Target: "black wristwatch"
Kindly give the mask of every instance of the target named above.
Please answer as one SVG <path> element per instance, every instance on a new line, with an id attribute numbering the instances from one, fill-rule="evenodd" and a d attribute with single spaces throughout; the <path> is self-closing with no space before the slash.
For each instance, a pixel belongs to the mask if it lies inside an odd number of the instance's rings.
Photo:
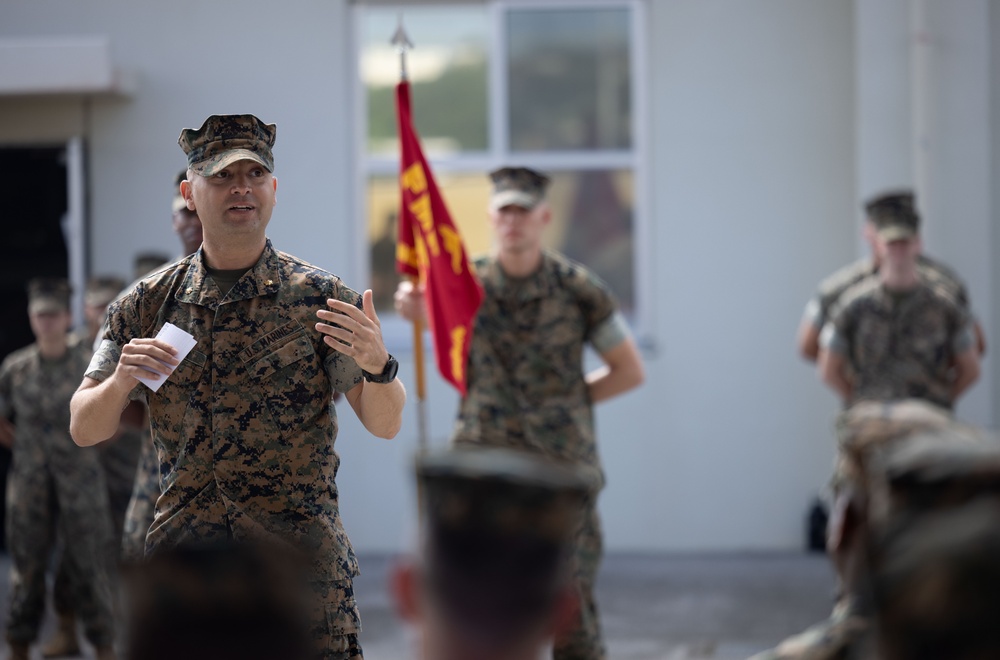
<path id="1" fill-rule="evenodd" d="M 390 353 L 385 366 L 380 374 L 373 374 L 362 369 L 364 379 L 368 382 L 383 384 L 389 383 L 396 379 L 398 368 L 398 362 Z"/>

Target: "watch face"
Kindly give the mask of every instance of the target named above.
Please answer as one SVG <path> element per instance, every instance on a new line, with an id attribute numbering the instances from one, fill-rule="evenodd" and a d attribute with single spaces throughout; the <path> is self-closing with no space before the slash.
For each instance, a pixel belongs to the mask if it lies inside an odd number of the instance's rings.
<path id="1" fill-rule="evenodd" d="M 398 362 L 391 354 L 383 372 L 383 377 L 389 382 L 395 379 L 398 371 Z"/>

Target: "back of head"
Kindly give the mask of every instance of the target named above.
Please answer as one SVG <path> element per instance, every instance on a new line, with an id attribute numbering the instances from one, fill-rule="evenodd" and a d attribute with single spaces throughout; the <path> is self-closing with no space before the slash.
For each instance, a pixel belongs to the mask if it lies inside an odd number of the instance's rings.
<path id="1" fill-rule="evenodd" d="M 933 512 L 914 518 L 906 525 L 885 530 L 876 539 L 877 557 L 872 580 L 880 650 L 885 660 L 909 660 L 946 658 L 953 660 L 1000 657 L 1000 627 L 996 623 L 996 614 L 1000 609 L 1000 509 L 997 502 L 978 501 L 950 510 Z"/>
<path id="2" fill-rule="evenodd" d="M 995 626 L 995 614 L 1000 608 L 1000 438 L 989 432 L 957 425 L 919 432 L 884 452 L 877 463 L 885 475 L 887 498 L 883 513 L 874 523 L 868 551 L 872 577 L 872 592 L 880 640 L 886 658 L 900 659 L 935 658 L 1000 658 L 1000 627 Z"/>
<path id="3" fill-rule="evenodd" d="M 417 465 L 423 515 L 422 553 L 429 600 L 448 625 L 450 634 L 461 638 L 466 648 L 501 649 L 531 635 L 537 636 L 551 618 L 556 601 L 571 579 L 571 550 L 589 485 L 573 468 L 515 451 L 469 448 L 422 456 Z"/>
<path id="4" fill-rule="evenodd" d="M 126 570 L 130 618 L 128 628 L 129 647 L 125 657 L 147 660 L 271 660 L 277 659 L 304 660 L 311 657 L 303 624 L 302 594 L 295 561 L 272 548 L 226 543 L 200 547 L 178 548 L 160 553 Z"/>

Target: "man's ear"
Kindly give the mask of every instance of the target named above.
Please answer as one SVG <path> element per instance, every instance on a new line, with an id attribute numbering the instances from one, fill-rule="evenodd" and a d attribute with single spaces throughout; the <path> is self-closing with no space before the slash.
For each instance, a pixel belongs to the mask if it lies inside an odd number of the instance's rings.
<path id="1" fill-rule="evenodd" d="M 413 560 L 398 560 L 390 570 L 389 581 L 390 590 L 399 616 L 406 621 L 415 623 L 421 619 L 420 602 L 420 584 L 421 578 L 419 569 Z"/>
<path id="2" fill-rule="evenodd" d="M 180 183 L 180 193 L 185 200 L 187 208 L 192 211 L 196 211 L 196 210 L 192 194 L 192 183 L 186 179 Z"/>

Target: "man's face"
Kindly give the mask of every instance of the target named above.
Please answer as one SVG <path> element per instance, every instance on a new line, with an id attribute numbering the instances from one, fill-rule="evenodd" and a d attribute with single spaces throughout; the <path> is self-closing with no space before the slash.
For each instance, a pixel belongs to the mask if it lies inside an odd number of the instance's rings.
<path id="1" fill-rule="evenodd" d="M 29 320 L 31 328 L 36 340 L 43 341 L 56 339 L 62 336 L 64 339 L 70 327 L 71 319 L 71 314 L 67 311 L 61 311 L 49 312 L 41 312 L 29 313 Z"/>
<path id="2" fill-rule="evenodd" d="M 198 246 L 202 243 L 203 237 L 202 223 L 197 213 L 185 207 L 184 207 L 173 213 L 172 224 L 174 232 L 178 235 L 184 246 L 186 255 L 197 250 Z"/>
<path id="3" fill-rule="evenodd" d="M 518 252 L 536 249 L 541 246 L 543 232 L 551 217 L 551 213 L 547 203 L 541 202 L 531 210 L 515 205 L 508 205 L 495 210 L 491 210 L 489 214 L 501 251 Z"/>
<path id="4" fill-rule="evenodd" d="M 181 183 L 181 191 L 190 209 L 197 213 L 201 223 L 203 234 L 210 240 L 249 234 L 263 234 L 270 219 L 276 200 L 277 181 L 266 168 L 252 160 L 240 160 L 209 177 L 191 174 L 190 179 Z"/>
<path id="5" fill-rule="evenodd" d="M 891 240 L 887 240 L 879 238 L 876 243 L 879 257 L 882 263 L 892 266 L 906 266 L 915 265 L 920 251 L 920 240 L 916 237 Z"/>
<path id="6" fill-rule="evenodd" d="M 98 328 L 103 324 L 109 303 L 97 305 L 93 304 L 85 304 L 83 309 L 86 322 L 90 328 Z"/>

